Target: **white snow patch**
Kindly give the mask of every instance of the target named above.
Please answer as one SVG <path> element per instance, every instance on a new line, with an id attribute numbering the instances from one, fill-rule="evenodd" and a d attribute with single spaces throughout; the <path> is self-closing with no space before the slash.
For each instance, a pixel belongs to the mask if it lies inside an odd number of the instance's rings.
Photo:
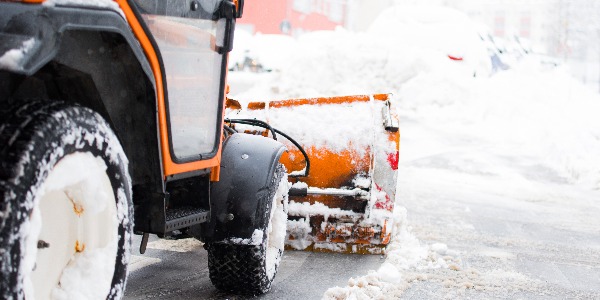
<path id="1" fill-rule="evenodd" d="M 289 173 L 290 178 L 291 177 L 295 177 L 304 175 L 306 172 L 306 167 L 301 170 L 293 171 Z"/>
<path id="2" fill-rule="evenodd" d="M 344 252 L 347 248 L 347 244 L 345 243 L 324 243 L 316 242 L 313 246 L 315 250 L 326 250 L 334 252 Z"/>
<path id="3" fill-rule="evenodd" d="M 246 239 L 240 238 L 230 238 L 226 241 L 234 244 L 245 245 L 252 245 L 256 246 L 261 245 L 264 238 L 264 231 L 259 229 L 255 229 L 251 237 Z"/>
<path id="4" fill-rule="evenodd" d="M 397 267 L 390 263 L 386 262 L 384 262 L 378 270 L 377 273 L 381 280 L 385 282 L 394 283 L 399 283 L 402 279 L 402 277 L 400 272 Z"/>
<path id="5" fill-rule="evenodd" d="M 266 259 L 267 273 L 268 278 L 273 278 L 277 270 L 285 245 L 288 201 L 288 178 L 286 174 L 281 178 L 274 196 L 272 200 L 271 214 L 271 218 L 268 229 L 267 227 L 268 236 L 267 255 Z"/>
<path id="6" fill-rule="evenodd" d="M 26 239 L 26 242 L 24 254 L 20 267 L 24 274 L 29 274 L 31 269 L 33 270 L 35 266 L 37 253 L 37 245 L 38 241 L 37 238 L 40 234 L 42 225 L 42 217 L 40 211 L 34 209 L 32 212 L 28 222 L 22 227 L 22 235 L 28 235 L 36 238 L 30 238 Z M 23 288 L 25 297 L 29 299 L 35 299 L 35 293 L 32 281 L 29 277 L 24 277 Z"/>
<path id="7" fill-rule="evenodd" d="M 304 189 L 308 188 L 308 186 L 305 182 L 301 182 L 300 181 L 293 183 L 291 187 L 294 188 L 300 189 Z"/>
<path id="8" fill-rule="evenodd" d="M 52 298 L 56 300 L 83 299 L 98 299 L 103 298 L 110 289 L 114 270 L 114 246 L 110 245 L 105 248 L 90 249 L 80 253 L 76 253 L 68 266 L 64 269 L 61 277 L 59 286 L 53 290 Z"/>
<path id="9" fill-rule="evenodd" d="M 303 218 L 299 220 L 287 220 L 287 229 L 288 235 L 287 235 L 285 243 L 290 246 L 294 249 L 299 250 L 304 250 L 313 243 L 312 237 L 309 235 L 312 230 L 310 223 L 309 218 Z M 291 236 L 294 239 L 290 239 Z"/>
<path id="10" fill-rule="evenodd" d="M 198 240 L 194 238 L 188 238 L 186 239 L 179 239 L 175 240 L 165 239 L 161 239 L 154 241 L 148 243 L 147 248 L 151 249 L 162 250 L 177 252 L 183 253 L 188 252 L 199 249 L 204 244 Z"/>
<path id="11" fill-rule="evenodd" d="M 311 204 L 306 202 L 299 203 L 292 200 L 289 205 L 289 216 L 297 216 L 308 217 L 316 215 L 323 215 L 326 221 L 330 217 L 340 218 L 345 217 L 358 218 L 362 216 L 362 214 L 359 214 L 352 211 L 344 210 L 337 208 L 331 208 L 319 202 L 315 202 L 315 204 Z"/>
<path id="12" fill-rule="evenodd" d="M 103 8 L 107 8 L 112 10 L 118 13 L 125 19 L 125 14 L 121 9 L 116 1 L 110 0 L 47 0 L 43 2 L 43 5 L 48 6 L 73 6 L 86 7 Z"/>
<path id="13" fill-rule="evenodd" d="M 357 102 L 359 103 L 337 104 L 303 105 L 291 107 L 276 108 L 276 113 L 269 113 L 270 110 L 241 112 L 236 115 L 230 115 L 231 118 L 255 118 L 261 120 L 266 120 L 277 128 L 293 138 L 301 144 L 307 146 L 313 146 L 317 148 L 326 148 L 331 151 L 338 152 L 347 150 L 354 151 L 361 157 L 372 143 L 371 137 L 373 134 L 374 120 L 370 102 Z M 252 127 L 235 125 L 238 130 L 253 129 Z M 328 126 L 323 126 L 323 120 L 327 120 Z M 340 124 L 352 124 L 352 126 L 340 126 Z M 364 137 L 359 139 L 353 138 L 357 136 Z"/>
<path id="14" fill-rule="evenodd" d="M 372 181 L 370 177 L 364 176 L 360 176 L 360 175 L 353 179 L 353 183 L 355 187 L 365 189 L 370 188 L 372 183 L 371 181 Z"/>
<path id="15" fill-rule="evenodd" d="M 103 188 L 101 182 L 97 179 L 105 176 L 106 164 L 101 158 L 92 156 L 87 153 L 75 153 L 70 155 L 68 160 L 63 160 L 56 165 L 51 174 L 47 179 L 45 183 L 45 191 L 64 190 L 68 197 L 74 201 L 74 204 L 85 208 L 86 213 L 96 214 L 106 209 L 107 205 L 111 204 L 113 195 Z"/>
<path id="16" fill-rule="evenodd" d="M 31 38 L 23 42 L 21 48 L 17 49 L 12 49 L 4 53 L 0 58 L 0 69 L 5 69 L 13 71 L 17 71 L 21 70 L 20 62 L 24 58 L 25 54 L 31 50 L 35 44 L 35 38 Z"/>
<path id="17" fill-rule="evenodd" d="M 32 212 L 28 222 L 21 227 L 20 235 L 26 237 L 26 246 L 22 263 L 20 267 L 24 275 L 23 284 L 24 293 L 33 299 L 35 295 L 30 275 L 35 266 L 37 250 L 37 244 L 43 224 L 42 216 L 38 205 L 40 201 L 51 201 L 43 198 L 45 194 L 54 191 L 63 191 L 73 202 L 74 207 L 78 207 L 88 215 L 94 215 L 107 209 L 107 205 L 114 202 L 111 194 L 107 192 L 100 179 L 106 176 L 106 165 L 103 160 L 88 153 L 73 153 L 58 162 L 51 171 L 37 194 L 34 198 Z M 62 273 L 59 281 L 60 285 L 52 292 L 55 299 L 88 299 L 104 295 L 110 288 L 114 271 L 114 257 L 117 247 L 117 239 L 113 238 L 105 247 L 87 250 L 81 253 L 76 253 Z M 109 228 L 112 227 L 116 229 L 118 222 L 115 217 L 112 224 L 103 224 Z M 82 286 L 90 285 L 93 281 L 95 287 L 91 289 L 81 289 Z M 77 269 L 86 267 L 87 271 Z"/>
<path id="18" fill-rule="evenodd" d="M 252 245 L 260 245 L 262 242 L 264 238 L 264 234 L 263 230 L 255 229 L 251 237 L 249 244 Z"/>

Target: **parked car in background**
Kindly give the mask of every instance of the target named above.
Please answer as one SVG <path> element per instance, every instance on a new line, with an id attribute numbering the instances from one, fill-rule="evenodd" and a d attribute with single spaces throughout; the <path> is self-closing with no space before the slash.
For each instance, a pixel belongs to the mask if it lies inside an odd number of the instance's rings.
<path id="1" fill-rule="evenodd" d="M 472 76 L 489 76 L 492 71 L 492 63 L 488 51 L 477 30 L 480 27 L 465 14 L 452 8 L 425 5 L 415 6 L 399 5 L 386 10 L 380 14 L 369 29 L 369 33 L 379 35 L 383 38 L 392 39 L 409 47 L 427 48 L 437 51 L 446 56 L 457 64 L 463 66 Z"/>

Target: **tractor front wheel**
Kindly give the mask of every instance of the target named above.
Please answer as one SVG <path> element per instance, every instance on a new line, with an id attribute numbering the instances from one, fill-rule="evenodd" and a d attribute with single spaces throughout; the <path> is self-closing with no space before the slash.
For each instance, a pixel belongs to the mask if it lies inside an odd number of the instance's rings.
<path id="1" fill-rule="evenodd" d="M 127 160 L 118 140 L 101 116 L 88 109 L 58 102 L 34 101 L 3 112 L 0 127 L 0 274 L 0 299 L 120 299 L 123 295 L 126 277 L 126 266 L 129 259 L 132 229 L 131 210 L 131 185 L 127 167 Z"/>
<path id="2" fill-rule="evenodd" d="M 281 163 L 277 168 L 269 189 L 268 197 L 263 200 L 268 203 L 260 207 L 266 207 L 264 214 L 263 223 L 256 228 L 251 239 L 236 241 L 215 242 L 205 244 L 208 254 L 208 263 L 211 282 L 220 290 L 249 295 L 259 295 L 269 291 L 278 268 L 283 253 L 286 230 L 288 194 L 288 181 L 285 169 Z"/>

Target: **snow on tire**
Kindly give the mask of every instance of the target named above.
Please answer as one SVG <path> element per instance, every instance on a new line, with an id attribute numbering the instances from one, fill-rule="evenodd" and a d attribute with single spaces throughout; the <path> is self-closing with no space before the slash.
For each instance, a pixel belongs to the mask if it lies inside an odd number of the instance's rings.
<path id="1" fill-rule="evenodd" d="M 222 242 L 206 243 L 205 247 L 208 252 L 208 261 L 210 280 L 219 290 L 249 295 L 259 295 L 269 291 L 278 268 L 283 253 L 286 230 L 288 194 L 288 184 L 286 171 L 284 166 L 279 164 L 269 188 L 268 198 L 263 201 L 267 201 L 263 226 L 256 228 L 251 239 Z"/>
<path id="2" fill-rule="evenodd" d="M 124 291 L 131 244 L 132 223 L 131 184 L 128 170 L 128 163 L 122 148 L 115 135 L 100 115 L 88 109 L 59 102 L 31 101 L 13 109 L 1 111 L 0 136 L 0 271 L 0 299 L 120 299 Z"/>

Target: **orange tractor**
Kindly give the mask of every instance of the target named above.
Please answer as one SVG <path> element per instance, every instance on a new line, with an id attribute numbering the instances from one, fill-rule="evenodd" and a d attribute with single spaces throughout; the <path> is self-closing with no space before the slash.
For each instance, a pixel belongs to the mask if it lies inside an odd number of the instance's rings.
<path id="1" fill-rule="evenodd" d="M 242 104 L 226 98 L 227 57 L 233 46 L 235 19 L 242 17 L 243 0 L 97 0 L 88 2 L 64 0 L 0 1 L 0 295 L 1 299 L 100 298 L 118 299 L 123 296 L 132 244 L 132 233 L 142 235 L 140 252 L 144 253 L 150 234 L 175 238 L 198 238 L 207 250 L 210 279 L 218 289 L 252 295 L 268 292 L 285 248 L 356 253 L 382 253 L 389 240 L 395 194 L 399 141 L 398 124 L 390 94 L 258 102 Z"/>

